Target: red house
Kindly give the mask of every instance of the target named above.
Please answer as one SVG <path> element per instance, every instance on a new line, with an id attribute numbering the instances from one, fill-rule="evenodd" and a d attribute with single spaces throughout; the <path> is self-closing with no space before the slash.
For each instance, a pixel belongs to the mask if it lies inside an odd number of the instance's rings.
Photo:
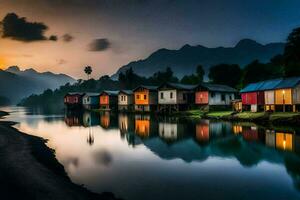
<path id="1" fill-rule="evenodd" d="M 64 97 L 64 103 L 67 107 L 68 108 L 80 108 L 82 105 L 82 99 L 85 94 L 86 93 L 78 93 L 75 92 L 71 93 L 67 93 Z"/>
<path id="2" fill-rule="evenodd" d="M 264 85 L 264 82 L 259 82 L 257 83 L 253 83 L 248 85 L 243 89 L 239 92 L 241 93 L 243 109 L 249 110 L 249 108 L 252 112 L 256 112 L 259 110 L 264 107 L 265 102 L 265 98 L 264 91 L 259 89 Z"/>

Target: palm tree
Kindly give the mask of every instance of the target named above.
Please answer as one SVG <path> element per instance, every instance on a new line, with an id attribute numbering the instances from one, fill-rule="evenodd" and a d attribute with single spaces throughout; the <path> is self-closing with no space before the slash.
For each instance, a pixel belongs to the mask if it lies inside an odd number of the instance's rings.
<path id="1" fill-rule="evenodd" d="M 88 78 L 89 79 L 90 79 L 90 75 L 92 72 L 92 67 L 91 66 L 87 66 L 84 68 L 84 72 L 87 74 Z"/>

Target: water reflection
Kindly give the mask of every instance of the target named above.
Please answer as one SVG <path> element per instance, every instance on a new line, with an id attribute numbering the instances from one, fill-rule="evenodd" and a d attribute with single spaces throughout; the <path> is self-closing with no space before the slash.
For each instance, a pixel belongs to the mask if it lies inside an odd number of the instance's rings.
<path id="1" fill-rule="evenodd" d="M 89 189 L 96 192 L 110 191 L 123 198 L 136 200 L 141 199 L 158 199 L 198 199 L 202 198 L 217 199 L 231 198 L 236 199 L 298 199 L 300 188 L 300 133 L 297 128 L 273 127 L 261 127 L 251 123 L 237 123 L 203 120 L 193 121 L 169 117 L 159 117 L 147 115 L 134 115 L 84 112 L 82 113 L 66 113 L 64 118 L 53 118 L 49 122 L 46 117 L 37 117 L 35 123 L 30 123 L 26 120 L 22 121 L 18 126 L 22 131 L 48 139 L 47 145 L 55 149 L 56 157 L 63 164 L 71 180 L 79 184 L 83 184 Z M 11 118 L 17 117 L 12 114 Z M 183 185 L 187 186 L 182 190 Z"/>

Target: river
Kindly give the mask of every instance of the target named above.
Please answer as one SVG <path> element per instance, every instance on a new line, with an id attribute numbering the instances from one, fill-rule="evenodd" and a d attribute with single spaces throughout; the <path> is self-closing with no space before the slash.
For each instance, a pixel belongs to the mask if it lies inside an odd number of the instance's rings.
<path id="1" fill-rule="evenodd" d="M 107 191 L 112 192 L 117 196 L 129 200 L 144 200 L 187 199 L 192 200 L 209 199 L 300 199 L 300 130 L 295 127 L 263 127 L 250 123 L 244 123 L 217 121 L 180 119 L 173 117 L 161 117 L 146 115 L 134 115 L 84 112 L 78 113 L 45 114 L 40 111 L 17 107 L 5 107 L 0 109 L 11 113 L 4 120 L 19 122 L 15 127 L 25 133 L 47 139 L 47 146 L 55 150 L 55 154 L 58 160 L 64 167 L 68 175 L 74 183 L 84 185 L 87 189 L 99 193 Z"/>

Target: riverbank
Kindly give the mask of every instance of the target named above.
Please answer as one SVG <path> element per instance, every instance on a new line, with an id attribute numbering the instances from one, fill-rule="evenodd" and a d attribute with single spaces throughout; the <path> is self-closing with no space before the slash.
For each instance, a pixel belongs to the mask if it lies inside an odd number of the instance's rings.
<path id="1" fill-rule="evenodd" d="M 249 112 L 245 112 L 237 113 L 230 111 L 220 111 L 204 112 L 200 110 L 192 110 L 190 111 L 189 111 L 177 113 L 177 115 L 183 117 L 187 118 L 200 119 L 213 119 L 220 120 L 233 121 L 254 122 L 260 124 L 264 124 L 285 125 L 300 125 L 300 113 L 286 112 L 276 112 L 272 113 L 268 112 L 255 112 L 257 113 Z"/>
<path id="2" fill-rule="evenodd" d="M 59 199 L 68 200 L 78 199 L 81 200 L 93 199 L 102 200 L 116 200 L 116 198 L 110 193 L 97 194 L 89 191 L 82 186 L 77 185 L 71 182 L 65 171 L 63 166 L 55 159 L 54 151 L 48 148 L 45 144 L 46 141 L 38 137 L 28 135 L 19 131 L 12 127 L 15 123 L 2 121 L 0 123 L 0 175 L 1 182 L 0 185 L 1 199 L 37 199 L 46 200 L 50 199 L 61 200 Z M 0 112 L 0 117 L 6 115 L 8 113 Z"/>

